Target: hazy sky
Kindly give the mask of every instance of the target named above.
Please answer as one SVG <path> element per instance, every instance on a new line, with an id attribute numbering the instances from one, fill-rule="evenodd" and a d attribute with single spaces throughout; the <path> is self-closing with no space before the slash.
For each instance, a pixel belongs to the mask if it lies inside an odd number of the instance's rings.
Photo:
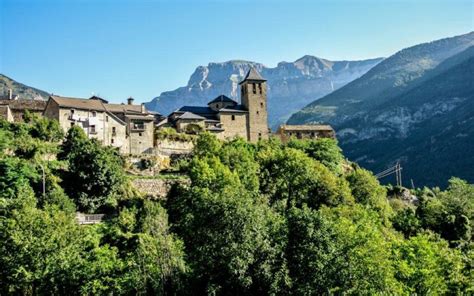
<path id="1" fill-rule="evenodd" d="M 364 59 L 390 55 L 403 48 L 420 43 L 474 31 L 474 2 L 450 0 L 360 1 L 223 1 L 117 1 L 85 0 L 81 1 L 21 0 L 0 0 L 0 72 L 20 82 L 57 94 L 67 96 L 89 97 L 93 92 L 117 103 L 132 95 L 140 102 L 148 101 L 162 92 L 186 85 L 189 77 L 198 65 L 237 59 L 257 61 L 271 67 L 282 61 L 293 61 L 306 54 L 334 60 L 347 59 Z"/>

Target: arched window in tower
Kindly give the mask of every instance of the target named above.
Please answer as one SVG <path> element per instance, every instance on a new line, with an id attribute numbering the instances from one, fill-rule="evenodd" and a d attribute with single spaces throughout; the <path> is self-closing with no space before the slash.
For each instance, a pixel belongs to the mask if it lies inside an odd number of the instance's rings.
<path id="1" fill-rule="evenodd" d="M 253 93 L 254 94 L 258 93 L 256 91 L 256 83 L 252 83 Z"/>
<path id="2" fill-rule="evenodd" d="M 260 105 L 263 109 L 264 106 L 264 103 L 262 102 L 261 101 Z"/>
<path id="3" fill-rule="evenodd" d="M 258 85 L 259 89 L 259 93 L 262 94 L 263 93 L 262 90 L 262 85 L 260 82 Z"/>

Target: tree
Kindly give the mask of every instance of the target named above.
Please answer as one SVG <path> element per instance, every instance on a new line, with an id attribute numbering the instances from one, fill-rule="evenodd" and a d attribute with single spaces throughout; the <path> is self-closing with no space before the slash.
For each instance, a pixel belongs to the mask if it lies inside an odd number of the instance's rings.
<path id="1" fill-rule="evenodd" d="M 257 161 L 260 165 L 260 189 L 262 193 L 270 198 L 271 203 L 276 204 L 285 203 L 284 208 L 288 208 L 291 203 L 300 205 L 304 203 L 313 208 L 317 208 L 321 205 L 330 205 L 335 206 L 339 204 L 352 203 L 353 201 L 347 182 L 343 179 L 338 177 L 323 165 L 308 156 L 303 152 L 292 148 L 274 149 L 271 147 L 266 147 L 258 152 L 256 157 Z"/>
<path id="2" fill-rule="evenodd" d="M 66 141 L 62 144 L 60 158 L 66 160 L 68 164 L 68 169 L 63 175 L 64 184 L 68 195 L 74 199 L 80 210 L 89 212 L 93 212 L 109 203 L 113 202 L 123 191 L 123 185 L 127 184 L 123 170 L 123 160 L 116 150 L 111 147 L 103 147 L 101 143 L 94 139 L 86 139 L 83 132 L 78 128 L 71 128 L 67 136 Z"/>
<path id="3" fill-rule="evenodd" d="M 341 149 L 338 145 L 336 139 L 325 138 L 321 138 L 316 140 L 301 140 L 293 139 L 289 141 L 288 146 L 296 149 L 301 150 L 308 154 L 312 158 L 320 162 L 328 168 L 333 172 L 337 174 L 342 174 L 342 166 L 344 161 L 344 157 Z"/>
<path id="4" fill-rule="evenodd" d="M 472 240 L 472 228 L 474 216 L 474 186 L 466 182 L 456 178 L 452 178 L 449 182 L 448 190 L 437 193 L 435 196 L 423 195 L 420 198 L 420 204 L 417 210 L 418 215 L 424 228 L 433 230 L 452 243 L 458 243 L 463 240 L 468 241 Z"/>
<path id="5" fill-rule="evenodd" d="M 346 206 L 331 208 L 324 207 L 317 211 L 304 206 L 300 208 L 291 208 L 288 218 L 289 230 L 289 241 L 288 252 L 290 275 L 293 281 L 293 293 L 315 295 L 336 293 L 359 294 L 397 294 L 402 292 L 402 286 L 395 278 L 395 271 L 391 259 L 390 248 L 391 242 L 386 238 L 386 234 L 380 221 L 376 214 L 359 206 L 352 207 Z"/>
<path id="6" fill-rule="evenodd" d="M 170 218 L 174 225 L 174 229 L 184 240 L 189 265 L 192 271 L 189 281 L 191 291 L 198 294 L 209 293 L 227 294 L 231 293 L 249 294 L 259 291 L 278 291 L 287 281 L 285 263 L 283 259 L 284 241 L 282 237 L 284 222 L 281 216 L 270 211 L 265 201 L 257 197 L 253 192 L 246 189 L 236 171 L 231 171 L 229 167 L 223 164 L 218 157 L 196 158 L 190 164 L 191 187 L 182 189 L 169 198 L 168 203 Z"/>
<path id="7" fill-rule="evenodd" d="M 433 294 L 431 295 L 452 294 L 462 294 L 463 291 L 473 291 L 473 279 L 472 270 L 469 276 L 463 275 L 464 264 L 461 252 L 457 249 L 450 249 L 446 241 L 438 239 L 435 235 L 428 233 L 423 233 L 405 240 L 400 240 L 393 248 L 398 279 L 405 284 L 405 291 L 411 294 L 424 295 Z"/>
<path id="8" fill-rule="evenodd" d="M 385 222 L 387 223 L 393 214 L 390 206 L 388 202 L 385 190 L 371 172 L 360 168 L 357 168 L 349 174 L 346 178 L 348 181 L 353 196 L 356 202 L 366 206 L 376 211 Z"/>

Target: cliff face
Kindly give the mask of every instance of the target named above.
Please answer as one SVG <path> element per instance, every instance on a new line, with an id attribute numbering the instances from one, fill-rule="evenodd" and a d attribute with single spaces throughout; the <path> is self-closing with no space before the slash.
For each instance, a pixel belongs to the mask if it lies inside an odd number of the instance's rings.
<path id="1" fill-rule="evenodd" d="M 270 126 L 274 127 L 283 122 L 294 112 L 302 108 L 309 103 L 337 89 L 351 81 L 361 76 L 382 60 L 381 58 L 361 61 L 331 61 L 311 56 L 305 56 L 293 62 L 281 62 L 274 68 L 266 67 L 259 63 L 235 60 L 222 63 L 211 63 L 206 66 L 199 66 L 191 76 L 187 85 L 172 91 L 164 92 L 146 105 L 148 109 L 157 111 L 166 115 L 184 105 L 204 105 L 218 95 L 224 94 L 239 102 L 239 93 L 238 82 L 242 80 L 249 68 L 254 66 L 268 81 L 268 109 Z"/>

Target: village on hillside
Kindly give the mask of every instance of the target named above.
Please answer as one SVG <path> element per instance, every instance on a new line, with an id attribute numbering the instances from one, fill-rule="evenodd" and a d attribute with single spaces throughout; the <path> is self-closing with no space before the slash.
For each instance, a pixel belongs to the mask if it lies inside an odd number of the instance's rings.
<path id="1" fill-rule="evenodd" d="M 110 103 L 106 99 L 96 96 L 88 98 L 78 98 L 55 95 L 51 94 L 47 101 L 40 99 L 23 99 L 10 90 L 0 98 L 0 117 L 10 122 L 21 122 L 26 112 L 57 120 L 62 128 L 66 133 L 72 126 L 80 126 L 89 137 L 97 139 L 105 145 L 116 147 L 124 155 L 142 155 L 147 154 L 156 155 L 189 153 L 192 149 L 192 145 L 180 145 L 156 135 L 166 135 L 166 131 L 173 130 L 178 134 L 187 135 L 194 135 L 204 131 L 214 134 L 218 139 L 227 140 L 239 137 L 251 142 L 255 142 L 272 137 L 280 138 L 284 143 L 292 137 L 300 139 L 335 138 L 335 132 L 331 126 L 319 124 L 309 125 L 281 125 L 274 134 L 268 126 L 267 97 L 267 85 L 266 81 L 255 68 L 251 68 L 240 83 L 240 103 L 224 95 L 220 95 L 210 100 L 207 106 L 183 106 L 166 116 L 146 109 L 144 104 L 134 104 L 134 99 L 130 97 L 122 104 Z"/>

